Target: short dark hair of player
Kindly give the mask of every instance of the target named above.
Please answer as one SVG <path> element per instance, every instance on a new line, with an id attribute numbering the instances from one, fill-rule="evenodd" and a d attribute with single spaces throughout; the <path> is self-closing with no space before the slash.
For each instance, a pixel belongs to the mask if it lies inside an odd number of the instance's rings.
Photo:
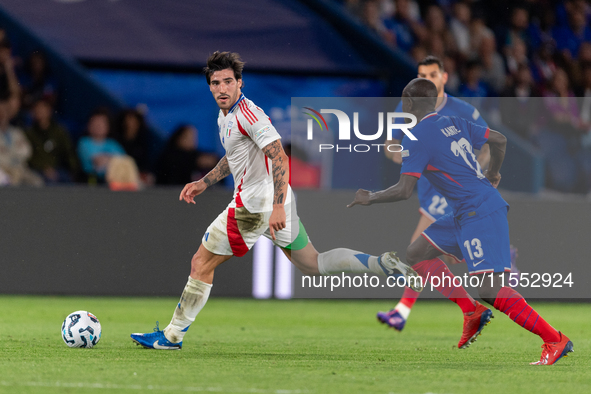
<path id="1" fill-rule="evenodd" d="M 215 51 L 207 60 L 207 65 L 204 69 L 208 85 L 211 83 L 211 77 L 215 71 L 219 71 L 227 69 L 232 69 L 236 80 L 242 79 L 242 71 L 244 66 L 244 62 L 241 59 L 239 54 L 234 52 L 223 52 Z"/>
<path id="2" fill-rule="evenodd" d="M 428 66 L 433 64 L 437 64 L 439 68 L 439 69 L 443 74 L 444 70 L 444 66 L 443 61 L 438 58 L 438 57 L 431 55 L 430 55 L 421 60 L 418 64 L 418 66 Z"/>
<path id="3" fill-rule="evenodd" d="M 414 112 L 421 111 L 429 112 L 434 110 L 437 102 L 437 89 L 434 83 L 427 79 L 417 78 L 409 82 L 409 84 L 403 89 L 402 97 L 412 100 Z"/>

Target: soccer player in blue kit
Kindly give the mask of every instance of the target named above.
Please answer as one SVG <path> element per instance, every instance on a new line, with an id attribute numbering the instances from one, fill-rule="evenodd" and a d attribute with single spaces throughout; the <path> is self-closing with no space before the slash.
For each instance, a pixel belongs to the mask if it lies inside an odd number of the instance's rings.
<path id="1" fill-rule="evenodd" d="M 427 281 L 447 268 L 439 256 L 445 253 L 466 261 L 470 274 L 478 277 L 480 285 L 478 289 L 480 297 L 496 309 L 506 314 L 515 322 L 531 332 L 540 336 L 544 342 L 540 360 L 531 364 L 542 365 L 553 364 L 573 350 L 573 345 L 569 338 L 551 326 L 513 289 L 504 285 L 504 273 L 510 271 L 510 248 L 507 216 L 508 206 L 496 189 L 501 177 L 499 172 L 505 155 L 506 139 L 502 134 L 458 117 L 441 116 L 436 111 L 437 87 L 427 79 L 418 78 L 411 81 L 405 88 L 402 95 L 403 111 L 415 115 L 419 122 L 412 130 L 415 140 L 404 137 L 402 154 L 403 158 L 400 181 L 395 185 L 385 190 L 373 192 L 361 189 L 356 192 L 355 199 L 349 206 L 399 201 L 408 199 L 412 194 L 415 185 L 422 176 L 427 177 L 436 190 L 446 198 L 453 212 L 443 216 L 425 230 L 407 249 L 407 262 Z M 464 288 L 451 285 L 437 287 L 439 291 L 462 308 L 464 315 L 464 331 L 458 347 L 465 348 L 474 342 L 492 316 L 492 311 L 471 298 Z M 483 173 L 474 153 L 474 149 L 481 149 L 484 144 L 489 144 L 491 157 L 488 171 Z"/>
<path id="2" fill-rule="evenodd" d="M 430 55 L 423 59 L 418 65 L 418 77 L 428 79 L 435 84 L 438 94 L 436 108 L 438 114 L 446 116 L 455 116 L 469 120 L 481 126 L 488 127 L 478 110 L 468 103 L 445 93 L 444 89 L 448 76 L 444 69 L 443 62 L 437 57 Z M 411 243 L 415 241 L 429 226 L 439 218 L 452 211 L 444 196 L 439 193 L 431 184 L 426 177 L 421 177 L 417 183 L 418 195 L 420 203 L 420 220 L 411 238 Z M 377 317 L 379 321 L 397 330 L 402 331 L 410 314 L 411 310 L 420 294 L 407 287 L 401 299 L 393 309 L 387 312 L 378 312 Z M 488 145 L 484 145 L 477 159 L 482 168 L 486 167 L 490 157 Z M 387 145 L 400 143 L 404 136 L 402 129 L 394 129 L 391 140 L 386 141 Z M 387 157 L 399 165 L 403 162 L 400 152 L 390 152 L 387 148 L 385 152 Z M 452 256 L 445 256 L 441 258 L 448 264 L 461 263 Z M 396 107 L 396 112 L 402 112 L 402 101 Z M 516 254 L 516 249 L 512 248 L 512 261 Z M 404 119 L 396 119 L 395 123 L 404 123 Z"/>

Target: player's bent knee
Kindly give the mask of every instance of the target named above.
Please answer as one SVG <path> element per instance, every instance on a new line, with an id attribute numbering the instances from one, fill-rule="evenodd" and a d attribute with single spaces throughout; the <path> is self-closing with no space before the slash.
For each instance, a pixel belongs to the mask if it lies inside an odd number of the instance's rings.
<path id="1" fill-rule="evenodd" d="M 483 300 L 491 305 L 494 305 L 495 299 L 498 292 L 498 289 L 492 287 L 488 287 L 484 286 L 486 287 L 481 287 L 478 289 L 479 297 Z"/>
<path id="2" fill-rule="evenodd" d="M 420 236 L 413 242 L 409 245 L 406 251 L 406 257 L 408 264 L 413 265 L 419 263 L 423 261 L 432 259 L 437 257 L 441 255 L 441 252 L 430 244 L 424 237 Z"/>
<path id="3" fill-rule="evenodd" d="M 291 260 L 295 267 L 301 271 L 305 275 L 320 275 L 318 268 L 318 264 L 317 262 L 318 258 L 318 254 L 316 251 L 315 255 L 303 255 L 301 256 L 295 253 L 291 255 Z"/>
<path id="4" fill-rule="evenodd" d="M 408 246 L 406 252 L 406 259 L 407 261 L 411 266 L 418 263 L 422 261 L 422 253 L 421 249 L 416 241 L 414 242 Z"/>
<path id="5" fill-rule="evenodd" d="M 319 271 L 318 270 L 317 266 L 298 266 L 296 265 L 297 268 L 301 271 L 303 275 L 313 276 L 314 275 L 321 275 Z"/>

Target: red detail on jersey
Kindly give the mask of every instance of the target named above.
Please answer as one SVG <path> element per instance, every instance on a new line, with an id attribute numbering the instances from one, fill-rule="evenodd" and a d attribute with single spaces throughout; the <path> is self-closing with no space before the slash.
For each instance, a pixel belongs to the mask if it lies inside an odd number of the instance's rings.
<path id="1" fill-rule="evenodd" d="M 267 174 L 269 174 L 268 158 L 266 156 L 264 157 L 265 163 Z"/>
<path id="2" fill-rule="evenodd" d="M 230 245 L 234 256 L 240 257 L 245 255 L 249 249 L 245 243 L 240 233 L 237 222 L 235 216 L 235 208 L 228 208 L 227 225 L 227 232 Z"/>
<path id="3" fill-rule="evenodd" d="M 246 172 L 247 169 L 245 168 L 240 184 L 238 185 L 236 197 L 235 199 L 236 203 L 236 207 L 239 208 L 244 206 L 242 201 L 241 198 L 240 194 L 242 190 L 242 186 L 244 181 L 244 179 Z"/>
<path id="4" fill-rule="evenodd" d="M 402 174 L 412 176 L 418 178 L 422 177 L 421 176 L 421 173 L 407 172 L 406 172 Z"/>
<path id="5" fill-rule="evenodd" d="M 250 110 L 244 102 L 239 103 L 239 107 L 241 111 L 247 120 L 252 126 L 257 120 L 256 116 Z"/>
<path id="6" fill-rule="evenodd" d="M 248 137 L 250 137 L 245 130 L 241 125 L 239 121 L 238 122 L 238 118 L 236 118 L 237 123 L 239 130 L 241 133 L 242 134 Z"/>
<path id="7" fill-rule="evenodd" d="M 244 107 L 244 103 L 242 102 L 239 103 L 239 108 L 241 112 L 250 124 L 253 124 L 253 122 L 252 118 L 250 118 L 248 113 L 245 111 Z"/>
<path id="8" fill-rule="evenodd" d="M 485 139 L 488 139 L 489 138 L 490 128 L 487 128 L 486 132 L 485 133 Z"/>
<path id="9" fill-rule="evenodd" d="M 235 199 L 236 203 L 236 207 L 239 208 L 244 206 L 242 200 L 241 201 L 240 190 L 237 194 Z"/>
<path id="10" fill-rule="evenodd" d="M 461 187 L 464 187 L 461 184 L 454 179 L 448 174 L 444 172 L 441 172 L 442 174 L 450 180 L 452 181 Z"/>
<path id="11" fill-rule="evenodd" d="M 255 108 L 261 112 L 264 113 L 264 111 L 259 107 L 255 105 Z M 271 124 L 272 122 L 269 116 L 267 116 L 267 120 L 268 119 Z"/>
<path id="12" fill-rule="evenodd" d="M 461 184 L 454 179 L 448 174 L 447 173 L 442 171 L 431 165 L 427 165 L 427 166 L 426 170 L 429 171 L 439 172 L 447 178 L 455 183 L 461 187 L 463 187 Z"/>
<path id="13" fill-rule="evenodd" d="M 258 119 L 256 116 L 248 106 L 245 102 L 244 105 L 245 110 L 251 115 L 255 122 L 259 120 Z M 262 110 L 261 111 L 262 113 Z"/>

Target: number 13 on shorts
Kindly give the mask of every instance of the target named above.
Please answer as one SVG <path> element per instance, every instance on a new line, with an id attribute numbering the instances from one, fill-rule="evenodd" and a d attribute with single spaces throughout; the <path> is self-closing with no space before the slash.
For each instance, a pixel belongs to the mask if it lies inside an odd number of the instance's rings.
<path id="1" fill-rule="evenodd" d="M 481 258 L 484 254 L 481 241 L 477 238 L 473 238 L 471 241 L 467 239 L 464 243 L 464 246 L 469 254 L 470 260 L 474 260 L 476 258 Z M 471 245 L 474 249 L 474 251 L 472 251 Z"/>
<path id="2" fill-rule="evenodd" d="M 459 236 L 456 237 L 458 246 L 462 249 L 462 253 L 471 274 L 485 273 L 490 272 L 506 272 L 510 271 L 510 252 L 509 231 L 507 219 L 507 208 L 503 208 L 481 218 L 462 224 Z"/>

